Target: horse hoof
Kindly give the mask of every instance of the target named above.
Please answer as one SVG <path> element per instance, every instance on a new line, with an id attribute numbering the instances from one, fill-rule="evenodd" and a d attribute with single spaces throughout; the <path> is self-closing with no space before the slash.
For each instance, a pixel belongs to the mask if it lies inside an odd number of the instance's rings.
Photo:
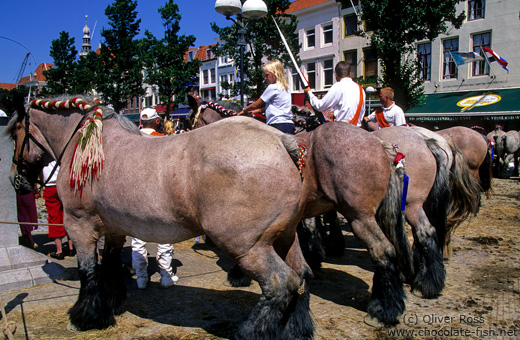
<path id="1" fill-rule="evenodd" d="M 364 319 L 364 323 L 368 325 L 369 326 L 376 328 L 382 328 L 386 326 L 378 320 L 378 319 L 371 316 L 372 315 L 367 314 Z"/>
<path id="2" fill-rule="evenodd" d="M 80 332 L 80 330 L 70 322 L 69 322 L 66 327 L 66 329 L 70 331 L 71 332 L 75 333 Z"/>

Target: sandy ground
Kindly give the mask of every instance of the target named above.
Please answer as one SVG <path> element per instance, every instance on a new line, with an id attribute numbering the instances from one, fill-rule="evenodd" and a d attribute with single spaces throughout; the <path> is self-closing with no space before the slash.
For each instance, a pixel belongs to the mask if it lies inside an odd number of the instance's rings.
<path id="1" fill-rule="evenodd" d="M 312 315 L 316 324 L 316 339 L 520 339 L 520 182 L 518 177 L 507 180 L 493 179 L 494 195 L 491 199 L 484 198 L 481 209 L 476 217 L 460 226 L 454 237 L 454 256 L 446 262 L 447 284 L 441 297 L 431 300 L 425 300 L 408 293 L 407 310 L 396 327 L 376 329 L 363 323 L 372 283 L 373 269 L 366 251 L 346 229 L 344 233 L 347 244 L 345 256 L 327 259 L 310 285 Z M 10 296 L 28 294 L 24 304 L 15 304 L 4 297 L 4 304 L 8 305 L 8 319 L 18 323 L 17 339 L 230 339 L 237 325 L 259 298 L 260 291 L 257 284 L 245 289 L 234 289 L 224 285 L 226 273 L 233 263 L 216 249 L 190 240 L 176 245 L 175 263 L 180 280 L 175 287 L 165 290 L 159 288 L 157 272 L 152 278 L 152 282 L 146 291 L 138 291 L 135 287 L 135 277 L 127 277 L 128 296 L 125 307 L 126 312 L 117 317 L 117 325 L 106 330 L 74 333 L 67 330 L 67 308 L 75 301 L 79 284 L 76 280 L 60 282 L 42 287 L 51 291 L 56 290 L 55 284 L 69 288 L 61 293 L 66 300 L 55 308 L 48 304 L 34 304 L 39 287 L 10 293 Z M 128 262 L 129 248 L 125 246 L 125 255 Z M 153 246 L 149 254 L 154 255 Z"/>

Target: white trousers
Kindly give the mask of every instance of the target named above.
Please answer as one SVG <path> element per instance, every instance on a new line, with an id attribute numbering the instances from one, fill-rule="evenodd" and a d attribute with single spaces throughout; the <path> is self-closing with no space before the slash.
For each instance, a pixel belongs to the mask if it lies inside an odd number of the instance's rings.
<path id="1" fill-rule="evenodd" d="M 132 238 L 132 265 L 138 277 L 148 277 L 147 269 L 148 263 L 146 246 L 146 242 L 136 238 Z M 160 269 L 161 276 L 174 276 L 171 268 L 171 264 L 173 253 L 173 246 L 170 244 L 158 244 L 157 254 L 156 258 Z"/>

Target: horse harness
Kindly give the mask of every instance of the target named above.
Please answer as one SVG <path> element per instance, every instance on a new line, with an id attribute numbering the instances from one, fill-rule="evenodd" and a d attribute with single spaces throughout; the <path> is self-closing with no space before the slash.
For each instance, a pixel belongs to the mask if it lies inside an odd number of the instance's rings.
<path id="1" fill-rule="evenodd" d="M 95 119 L 87 117 L 89 112 L 94 112 L 95 117 L 102 121 L 102 111 L 100 107 L 101 101 L 97 98 L 94 99 L 95 105 L 92 106 L 82 99 L 76 97 L 65 101 L 53 101 L 35 100 L 31 101 L 30 106 L 34 108 L 41 108 L 51 110 L 55 109 L 78 108 L 85 112 L 84 116 L 80 119 L 60 154 L 56 158 L 56 163 L 46 181 L 42 183 L 42 187 L 46 185 L 52 177 L 55 172 L 60 165 L 64 154 L 69 144 L 79 130 L 80 131 L 74 152 L 75 155 L 79 144 L 86 145 L 90 139 L 91 134 L 86 133 L 89 128 L 88 123 L 93 123 Z M 23 157 L 23 153 L 26 146 L 29 152 L 30 145 L 27 141 L 31 140 L 40 150 L 45 150 L 44 146 L 29 132 L 30 118 L 29 112 L 22 107 L 25 116 L 24 121 L 25 135 L 17 159 L 13 156 L 13 163 L 19 168 L 23 169 L 29 166 Z M 17 171 L 15 178 L 15 190 L 17 190 L 16 184 L 21 180 L 22 175 Z M 75 181 L 71 180 L 71 187 L 73 187 Z M 72 168 L 73 164 L 71 164 L 71 172 Z M 71 173 L 71 179 L 73 174 Z"/>

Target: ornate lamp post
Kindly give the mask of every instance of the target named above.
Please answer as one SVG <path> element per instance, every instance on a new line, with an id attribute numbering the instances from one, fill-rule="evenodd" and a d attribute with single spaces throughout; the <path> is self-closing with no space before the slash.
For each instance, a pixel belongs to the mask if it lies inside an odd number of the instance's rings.
<path id="1" fill-rule="evenodd" d="M 239 24 L 230 17 L 241 13 L 243 17 L 253 20 L 256 20 L 266 16 L 267 12 L 267 5 L 261 0 L 248 0 L 242 5 L 240 0 L 216 0 L 215 7 L 216 12 L 225 15 L 227 19 L 232 21 L 240 27 L 238 31 L 239 36 L 238 45 L 240 48 L 240 69 L 241 83 L 240 88 L 241 104 L 243 108 L 244 106 L 244 51 L 246 44 L 245 33 L 246 35 L 247 22 L 244 26 L 243 22 Z"/>

